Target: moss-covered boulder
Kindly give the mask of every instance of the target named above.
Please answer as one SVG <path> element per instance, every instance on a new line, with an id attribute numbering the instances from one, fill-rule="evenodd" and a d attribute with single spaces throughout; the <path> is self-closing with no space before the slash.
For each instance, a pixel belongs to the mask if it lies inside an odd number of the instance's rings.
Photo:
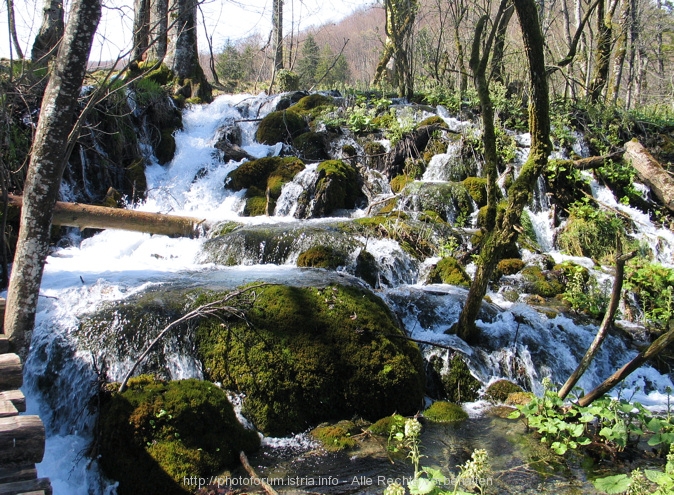
<path id="1" fill-rule="evenodd" d="M 443 401 L 436 401 L 427 409 L 423 413 L 423 417 L 430 421 L 440 423 L 455 423 L 468 419 L 468 414 L 464 411 L 460 405 L 454 403 Z"/>
<path id="2" fill-rule="evenodd" d="M 296 266 L 301 267 L 326 268 L 331 269 L 335 269 L 346 264 L 348 260 L 348 254 L 330 246 L 315 246 L 299 254 Z"/>
<path id="3" fill-rule="evenodd" d="M 270 285 L 257 290 L 246 320 L 234 319 L 226 324 L 215 318 L 204 320 L 197 330 L 198 349 L 208 378 L 222 383 L 223 387 L 238 390 L 245 394 L 244 413 L 265 434 L 280 435 L 302 431 L 312 424 L 358 415 L 371 421 L 396 412 L 412 414 L 418 409 L 424 394 L 424 374 L 421 353 L 416 345 L 402 338 L 403 334 L 385 304 L 370 292 L 351 287 L 299 288 L 277 285 Z"/>
<path id="4" fill-rule="evenodd" d="M 267 157 L 243 163 L 236 169 L 229 173 L 225 181 L 226 187 L 236 191 L 247 188 L 246 198 L 247 198 L 244 215 L 253 216 L 268 214 L 273 214 L 276 202 L 284 185 L 293 179 L 295 175 L 305 168 L 304 162 L 294 157 Z"/>
<path id="5" fill-rule="evenodd" d="M 484 207 L 487 203 L 487 179 L 475 177 L 469 177 L 462 181 L 462 183 L 466 188 L 471 197 L 479 207 Z"/>
<path id="6" fill-rule="evenodd" d="M 311 120 L 315 119 L 319 115 L 328 111 L 334 107 L 335 102 L 332 97 L 319 94 L 312 94 L 302 98 L 288 109 L 301 116 Z"/>
<path id="7" fill-rule="evenodd" d="M 385 166 L 387 150 L 381 142 L 373 141 L 369 141 L 364 144 L 365 162 L 367 167 L 377 170 L 384 170 Z"/>
<path id="8" fill-rule="evenodd" d="M 210 476 L 236 464 L 240 451 L 253 452 L 260 446 L 256 432 L 244 429 L 238 421 L 226 394 L 212 383 L 196 380 L 165 382 L 144 375 L 129 381 L 129 387 L 122 395 L 116 392 L 104 397 L 100 413 L 100 432 L 97 441 L 100 465 L 107 476 L 119 482 L 117 491 L 120 495 L 143 493 L 182 494 L 193 493 L 194 486 L 183 484 L 185 478 Z"/>
<path id="9" fill-rule="evenodd" d="M 551 298 L 560 294 L 566 289 L 560 279 L 560 273 L 554 270 L 544 271 L 538 266 L 532 265 L 525 268 L 521 271 L 525 284 L 524 288 L 526 292 L 547 298 Z"/>
<path id="10" fill-rule="evenodd" d="M 429 372 L 431 381 L 435 390 L 435 395 L 440 399 L 445 399 L 454 403 L 459 403 L 475 401 L 479 398 L 479 390 L 482 384 L 471 373 L 464 359 L 459 352 L 455 352 L 449 359 L 444 359 L 437 355 L 431 357 L 429 361 L 430 367 Z"/>
<path id="11" fill-rule="evenodd" d="M 507 258 L 499 261 L 492 277 L 493 281 L 498 281 L 502 276 L 507 275 L 513 275 L 518 273 L 525 267 L 525 263 L 521 259 L 515 258 Z"/>
<path id="12" fill-rule="evenodd" d="M 273 145 L 279 142 L 291 144 L 294 139 L 305 132 L 309 130 L 305 119 L 293 111 L 287 110 L 272 112 L 262 119 L 256 132 L 256 140 L 262 144 Z"/>
<path id="13" fill-rule="evenodd" d="M 312 216 L 317 217 L 328 216 L 338 209 L 350 209 L 355 208 L 357 204 L 364 196 L 361 189 L 360 178 L 355 167 L 341 160 L 328 160 L 321 163 L 317 168 L 318 176 L 315 189 Z"/>
<path id="14" fill-rule="evenodd" d="M 494 403 L 501 403 L 505 402 L 510 394 L 519 393 L 523 392 L 522 388 L 516 384 L 508 380 L 503 379 L 496 381 L 487 387 L 484 394 L 484 399 Z"/>
<path id="15" fill-rule="evenodd" d="M 306 160 L 310 160 L 314 161 L 325 160 L 329 158 L 326 145 L 329 138 L 326 133 L 316 132 L 306 132 L 293 140 L 293 145 L 301 157 Z"/>
<path id="16" fill-rule="evenodd" d="M 391 189 L 394 193 L 398 193 L 403 190 L 406 185 L 414 181 L 414 179 L 406 175 L 399 175 L 390 180 Z"/>
<path id="17" fill-rule="evenodd" d="M 468 286 L 470 285 L 470 278 L 463 267 L 457 259 L 453 257 L 444 257 L 433 267 L 429 273 L 428 279 L 428 283 L 440 283 L 453 285 Z"/>

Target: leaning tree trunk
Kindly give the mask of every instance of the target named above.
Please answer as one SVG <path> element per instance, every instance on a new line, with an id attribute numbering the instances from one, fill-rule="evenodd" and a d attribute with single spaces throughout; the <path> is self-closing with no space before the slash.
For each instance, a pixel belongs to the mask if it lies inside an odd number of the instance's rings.
<path id="1" fill-rule="evenodd" d="M 624 160 L 631 165 L 636 171 L 641 181 L 649 187 L 660 202 L 671 211 L 674 211 L 674 179 L 637 140 L 633 140 L 625 143 Z"/>
<path id="2" fill-rule="evenodd" d="M 8 25 L 13 46 L 19 59 L 23 59 L 24 57 L 17 35 L 15 17 L 14 0 L 7 0 L 8 20 Z"/>
<path id="3" fill-rule="evenodd" d="M 177 93 L 187 98 L 198 98 L 205 101 L 210 101 L 212 88 L 207 81 L 204 73 L 199 63 L 199 57 L 197 45 L 197 0 L 171 0 L 169 9 L 172 20 L 167 37 L 169 39 L 165 63 L 174 74 L 176 78 Z"/>
<path id="4" fill-rule="evenodd" d="M 580 406 L 584 407 L 590 404 L 597 399 L 607 393 L 634 371 L 640 367 L 648 361 L 652 359 L 671 346 L 674 342 L 674 319 L 669 321 L 669 330 L 658 338 L 645 350 L 641 352 L 634 358 L 613 374 L 593 390 L 579 399 L 578 402 Z"/>
<path id="5" fill-rule="evenodd" d="M 496 228 L 485 236 L 474 277 L 463 309 L 456 327 L 459 337 L 468 342 L 476 341 L 479 336 L 475 322 L 488 286 L 488 282 L 498 262 L 509 244 L 517 239 L 517 230 L 522 212 L 527 203 L 539 177 L 546 165 L 551 146 L 550 140 L 549 97 L 544 54 L 544 40 L 539 22 L 537 8 L 534 0 L 514 0 L 515 9 L 517 13 L 522 32 L 525 51 L 529 64 L 531 101 L 529 111 L 529 127 L 532 139 L 530 154 L 519 175 L 508 191 L 508 201 L 503 214 L 499 216 Z"/>
<path id="6" fill-rule="evenodd" d="M 284 68 L 283 59 L 283 0 L 273 0 L 272 13 L 272 39 L 274 54 L 274 69 L 277 71 Z"/>
<path id="7" fill-rule="evenodd" d="M 42 24 L 33 44 L 31 52 L 31 59 L 33 63 L 33 68 L 46 67 L 51 59 L 56 55 L 58 45 L 64 33 L 64 17 L 63 2 L 60 0 L 49 0 L 45 5 L 43 12 L 43 19 Z"/>
<path id="8" fill-rule="evenodd" d="M 25 353 L 34 323 L 40 285 L 45 261 L 49 247 L 52 213 L 59 191 L 60 183 L 67 160 L 66 152 L 70 134 L 74 128 L 79 95 L 94 35 L 101 16 L 101 0 L 75 0 L 72 5 L 70 17 L 65 35 L 59 49 L 54 68 L 46 88 L 38 122 L 24 189 L 24 206 L 22 210 L 18 240 L 8 292 L 5 320 L 5 331 L 11 344 L 16 350 Z"/>
<path id="9" fill-rule="evenodd" d="M 621 255 L 622 248 L 618 237 L 618 248 L 616 262 L 616 266 L 613 289 L 608 307 L 596 336 L 575 370 L 558 392 L 558 397 L 562 399 L 566 398 L 576 384 L 587 370 L 598 352 L 611 326 L 621 298 L 625 265 L 628 260 L 636 256 L 636 250 L 625 255 Z"/>

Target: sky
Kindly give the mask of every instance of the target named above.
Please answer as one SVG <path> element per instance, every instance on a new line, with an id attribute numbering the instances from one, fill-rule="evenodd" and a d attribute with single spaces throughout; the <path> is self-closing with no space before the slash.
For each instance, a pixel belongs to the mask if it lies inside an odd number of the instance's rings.
<path id="1" fill-rule="evenodd" d="M 204 27 L 204 21 L 216 51 L 223 46 L 227 39 L 236 40 L 257 33 L 267 34 L 270 30 L 272 0 L 204 0 L 201 7 L 204 15 L 199 17 L 199 49 L 204 52 L 208 49 Z M 129 50 L 131 37 L 133 17 L 133 0 L 104 0 L 103 14 L 90 58 L 91 62 L 115 59 L 118 54 Z M 358 8 L 374 2 L 368 0 L 285 0 L 284 9 L 284 31 L 289 33 L 292 22 L 301 29 L 325 23 L 338 21 Z M 14 0 L 20 43 L 25 54 L 29 55 L 32 42 L 40 26 L 42 15 L 42 0 Z M 10 51 L 6 4 L 3 0 L 0 4 L 0 57 L 9 57 Z M 66 0 L 67 10 L 72 0 Z"/>

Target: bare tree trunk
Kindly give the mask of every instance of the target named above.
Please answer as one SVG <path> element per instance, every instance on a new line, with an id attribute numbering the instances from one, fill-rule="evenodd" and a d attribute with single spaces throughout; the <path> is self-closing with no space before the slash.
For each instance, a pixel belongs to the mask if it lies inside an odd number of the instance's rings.
<path id="1" fill-rule="evenodd" d="M 580 398 L 578 402 L 580 406 L 584 407 L 592 403 L 593 401 L 607 393 L 634 371 L 669 347 L 674 343 L 674 320 L 670 320 L 669 325 L 669 329 L 666 333 L 662 335 L 644 351 L 639 353 L 636 357 L 626 364 L 593 390 L 584 396 Z"/>
<path id="2" fill-rule="evenodd" d="M 508 201 L 503 214 L 499 216 L 496 228 L 486 234 L 477 264 L 477 269 L 469 290 L 467 299 L 456 326 L 458 336 L 468 342 L 477 340 L 479 336 L 475 322 L 492 273 L 508 245 L 516 240 L 521 214 L 538 179 L 547 164 L 547 158 L 551 149 L 549 109 L 549 92 L 544 55 L 544 41 L 539 22 L 535 0 L 513 0 L 522 31 L 525 51 L 529 64 L 531 100 L 529 111 L 529 125 L 532 141 L 530 154 L 519 175 L 508 191 Z"/>
<path id="3" fill-rule="evenodd" d="M 499 22 L 494 44 L 494 48 L 491 63 L 491 75 L 490 79 L 501 84 L 506 84 L 503 76 L 504 64 L 505 43 L 507 30 L 515 8 L 509 4 L 506 8 Z"/>
<path id="4" fill-rule="evenodd" d="M 274 65 L 276 71 L 284 68 L 283 57 L 283 6 L 284 0 L 273 0 L 272 13 L 272 39 L 274 54 Z"/>
<path id="5" fill-rule="evenodd" d="M 19 59 L 23 59 L 24 57 L 17 35 L 15 19 L 14 0 L 7 0 L 8 18 L 8 24 L 11 38 L 14 48 Z"/>
<path id="6" fill-rule="evenodd" d="M 132 60 L 139 61 L 144 59 L 149 46 L 150 16 L 150 0 L 134 0 L 134 12 L 133 37 Z"/>
<path id="7" fill-rule="evenodd" d="M 619 34 L 616 43 L 613 66 L 613 76 L 612 83 L 609 88 L 609 95 L 611 102 L 615 105 L 618 99 L 621 82 L 624 63 L 627 52 L 627 44 L 629 31 L 630 11 L 632 0 L 622 0 L 622 5 L 619 23 Z"/>
<path id="8" fill-rule="evenodd" d="M 605 338 L 612 323 L 620 301 L 622 289 L 625 265 L 628 260 L 636 256 L 636 250 L 624 255 L 620 255 L 621 249 L 620 241 L 618 239 L 618 246 L 616 262 L 616 269 L 613 287 L 609 305 L 596 335 L 592 343 L 581 360 L 576 369 L 558 392 L 558 397 L 564 400 L 591 364 Z"/>
<path id="9" fill-rule="evenodd" d="M 205 101 L 210 101 L 212 89 L 206 78 L 200 65 L 197 44 L 197 0 L 171 0 L 170 5 L 171 17 L 176 19 L 171 23 L 168 34 L 168 40 L 167 53 L 165 57 L 165 63 L 172 71 L 177 79 L 177 92 L 187 98 L 198 98 Z"/>
<path id="10" fill-rule="evenodd" d="M 607 83 L 610 67 L 610 58 L 613 44 L 612 35 L 612 19 L 618 4 L 618 0 L 611 0 L 611 2 L 605 11 L 603 1 L 600 2 L 597 9 L 597 21 L 598 37 L 595 58 L 595 65 L 593 77 L 588 89 L 589 100 L 594 103 L 598 102 Z"/>
<path id="11" fill-rule="evenodd" d="M 48 251 L 52 213 L 59 191 L 60 183 L 67 160 L 66 152 L 71 133 L 74 127 L 79 93 L 84 76 L 94 34 L 101 16 L 101 0 L 74 0 L 66 32 L 58 53 L 53 71 L 46 88 L 32 150 L 24 191 L 24 206 L 22 210 L 18 240 L 8 292 L 5 320 L 5 331 L 12 346 L 22 353 L 26 353 L 34 323 L 39 290 L 45 261 Z"/>
<path id="12" fill-rule="evenodd" d="M 150 20 L 149 33 L 150 45 L 147 59 L 159 62 L 163 60 L 167 51 L 168 6 L 168 0 L 151 0 L 150 7 Z"/>
<path id="13" fill-rule="evenodd" d="M 43 19 L 42 24 L 33 44 L 31 52 L 31 58 L 34 68 L 46 67 L 51 59 L 55 57 L 59 44 L 64 33 L 64 17 L 63 2 L 60 0 L 48 0 L 45 4 L 43 11 Z"/>

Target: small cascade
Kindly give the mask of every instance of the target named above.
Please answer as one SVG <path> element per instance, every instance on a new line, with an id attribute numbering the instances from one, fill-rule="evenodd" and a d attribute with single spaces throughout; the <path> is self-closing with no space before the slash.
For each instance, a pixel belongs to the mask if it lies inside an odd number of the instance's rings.
<path id="1" fill-rule="evenodd" d="M 318 164 L 313 164 L 307 166 L 304 170 L 297 174 L 292 181 L 284 185 L 280 196 L 277 201 L 274 215 L 278 217 L 295 217 L 298 209 L 298 203 L 301 196 L 305 191 L 313 189 L 315 185 L 318 175 L 317 168 Z"/>
<path id="2" fill-rule="evenodd" d="M 466 175 L 466 171 L 461 154 L 463 145 L 461 139 L 449 143 L 446 153 L 433 156 L 430 161 L 422 178 L 425 181 L 442 181 L 457 180 Z"/>

